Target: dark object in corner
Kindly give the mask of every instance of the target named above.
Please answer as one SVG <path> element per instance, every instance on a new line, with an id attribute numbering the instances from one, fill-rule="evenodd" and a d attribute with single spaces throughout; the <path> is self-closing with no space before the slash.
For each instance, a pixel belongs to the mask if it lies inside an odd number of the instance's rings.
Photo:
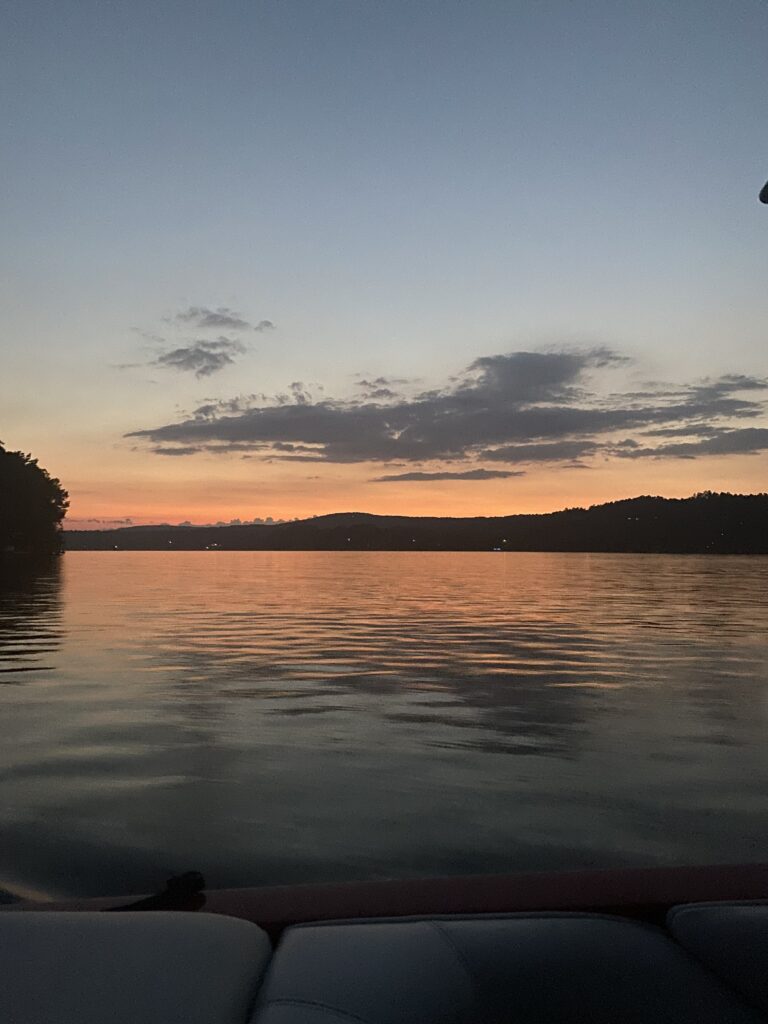
<path id="1" fill-rule="evenodd" d="M 202 874 L 196 871 L 189 871 L 180 875 L 169 878 L 164 889 L 152 895 L 131 903 L 105 909 L 110 912 L 119 911 L 193 911 L 198 910 L 205 904 L 205 880 Z"/>
<path id="2" fill-rule="evenodd" d="M 761 190 L 759 194 L 759 198 L 762 203 L 768 204 L 768 183 L 767 181 Z"/>

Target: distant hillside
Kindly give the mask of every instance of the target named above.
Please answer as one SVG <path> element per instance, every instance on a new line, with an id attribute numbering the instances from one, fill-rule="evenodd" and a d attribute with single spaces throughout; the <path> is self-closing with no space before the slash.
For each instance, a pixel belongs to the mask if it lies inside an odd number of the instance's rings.
<path id="1" fill-rule="evenodd" d="M 274 525 L 249 525 L 218 527 L 162 526 L 129 527 L 102 531 L 67 531 L 64 538 L 67 550 L 434 550 L 504 550 L 753 554 L 768 554 L 768 494 L 742 495 L 706 492 L 683 500 L 644 496 L 585 508 L 574 508 L 548 514 L 466 518 L 436 518 L 380 516 L 363 513 L 341 513 Z"/>

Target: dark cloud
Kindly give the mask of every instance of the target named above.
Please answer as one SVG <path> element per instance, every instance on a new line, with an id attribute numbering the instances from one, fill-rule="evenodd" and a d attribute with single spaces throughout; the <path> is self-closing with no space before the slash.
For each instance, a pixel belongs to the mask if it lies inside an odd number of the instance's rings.
<path id="1" fill-rule="evenodd" d="M 373 379 L 360 378 L 357 382 L 357 386 L 365 390 L 398 387 L 406 385 L 411 382 L 407 378 L 379 376 Z"/>
<path id="2" fill-rule="evenodd" d="M 505 403 L 514 402 L 530 403 L 572 400 L 581 396 L 581 391 L 576 386 L 586 368 L 614 367 L 628 361 L 606 348 L 597 348 L 586 352 L 519 352 L 478 358 L 469 368 L 470 379 L 460 385 L 460 389 L 472 391 L 479 387 L 487 392 L 503 395 Z"/>
<path id="3" fill-rule="evenodd" d="M 242 342 L 222 336 L 214 341 L 198 340 L 187 345 L 176 348 L 159 356 L 154 365 L 194 373 L 198 378 L 212 375 L 235 362 L 234 356 L 245 353 L 246 349 Z"/>
<path id="4" fill-rule="evenodd" d="M 702 398 L 713 397 L 743 391 L 760 391 L 768 388 L 768 378 L 760 378 L 738 374 L 727 374 L 715 379 L 707 378 L 690 389 Z"/>
<path id="5" fill-rule="evenodd" d="M 176 447 L 170 446 L 157 446 L 150 449 L 153 454 L 168 456 L 187 456 L 199 453 L 205 449 L 194 446 L 180 446 Z"/>
<path id="6" fill-rule="evenodd" d="M 235 362 L 235 357 L 244 354 L 247 350 L 241 339 L 221 334 L 215 339 L 208 337 L 179 340 L 175 347 L 169 348 L 174 342 L 157 334 L 150 333 L 138 328 L 131 328 L 149 341 L 156 357 L 147 364 L 140 363 L 120 364 L 119 369 L 134 368 L 143 365 L 151 365 L 194 373 L 198 378 L 210 376 Z M 173 327 L 172 334 L 180 335 L 179 327 L 189 326 L 199 330 L 224 330 L 232 332 L 262 332 L 275 328 L 270 320 L 261 320 L 255 324 L 251 324 L 235 311 L 227 307 L 210 308 L 199 306 L 191 306 L 170 318 L 165 318 L 165 322 Z M 222 410 L 221 405 L 226 404 L 214 401 L 211 406 L 211 414 Z"/>
<path id="7" fill-rule="evenodd" d="M 292 399 L 296 404 L 305 405 L 312 403 L 312 395 L 303 382 L 299 381 L 294 381 L 289 386 Z"/>
<path id="8" fill-rule="evenodd" d="M 360 378 L 355 385 L 364 392 L 364 400 L 369 401 L 394 401 L 404 397 L 401 387 L 414 383 L 405 378 L 380 376 L 372 379 Z"/>
<path id="9" fill-rule="evenodd" d="M 222 415 L 246 412 L 256 404 L 269 402 L 269 396 L 262 394 L 251 394 L 237 396 L 230 399 L 206 399 L 204 403 L 193 410 L 192 416 L 196 419 L 213 419 Z"/>
<path id="10" fill-rule="evenodd" d="M 667 444 L 653 448 L 636 446 L 629 450 L 616 453 L 628 458 L 695 458 L 706 455 L 723 455 L 756 454 L 768 449 L 768 428 L 743 428 L 716 432 L 714 436 L 696 441 Z"/>
<path id="11" fill-rule="evenodd" d="M 478 462 L 585 465 L 579 459 L 601 456 L 641 457 L 632 452 L 686 457 L 725 452 L 729 446 L 758 443 L 759 427 L 737 431 L 738 422 L 764 415 L 767 381 L 735 374 L 680 386 L 654 385 L 644 391 L 603 393 L 597 388 L 598 379 L 615 374 L 627 360 L 606 348 L 584 350 L 516 352 L 479 358 L 445 386 L 429 389 L 413 397 L 364 395 L 351 400 L 315 399 L 301 382 L 294 382 L 287 393 L 270 398 L 255 395 L 224 401 L 208 401 L 184 420 L 137 431 L 130 434 L 162 446 L 199 447 L 219 451 L 252 450 L 269 457 L 340 463 Z M 638 444 L 635 437 L 666 431 L 705 439 L 701 443 L 652 446 Z M 360 382 L 370 389 L 389 387 L 384 378 Z"/>
<path id="12" fill-rule="evenodd" d="M 376 388 L 369 392 L 366 396 L 368 400 L 387 400 L 399 398 L 399 394 L 388 388 Z"/>
<path id="13" fill-rule="evenodd" d="M 176 314 L 176 321 L 202 329 L 254 331 L 261 332 L 273 329 L 275 325 L 269 320 L 263 319 L 254 324 L 246 320 L 238 313 L 227 307 L 219 307 L 215 309 L 199 306 L 190 306 L 189 308 Z"/>
<path id="14" fill-rule="evenodd" d="M 665 427 L 653 428 L 646 430 L 640 432 L 640 436 L 649 437 L 690 437 L 694 436 L 709 437 L 720 432 L 719 428 L 715 428 L 708 424 L 694 424 L 690 423 L 677 427 Z"/>
<path id="15" fill-rule="evenodd" d="M 563 441 L 533 444 L 527 444 L 507 445 L 481 452 L 479 457 L 493 461 L 502 461 L 506 463 L 530 463 L 574 460 L 586 456 L 594 454 L 601 446 L 595 441 L 569 440 Z"/>
<path id="16" fill-rule="evenodd" d="M 269 447 L 270 452 L 275 453 L 288 453 L 292 456 L 301 456 L 303 461 L 323 461 L 322 456 L 322 449 L 314 446 L 284 442 L 273 442 Z"/>
<path id="17" fill-rule="evenodd" d="M 445 471 L 431 472 L 408 472 L 401 474 L 386 475 L 372 479 L 372 482 L 413 482 L 447 480 L 456 480 L 475 481 L 516 477 L 525 475 L 523 471 L 498 471 L 479 468 L 473 470 L 458 472 Z"/>

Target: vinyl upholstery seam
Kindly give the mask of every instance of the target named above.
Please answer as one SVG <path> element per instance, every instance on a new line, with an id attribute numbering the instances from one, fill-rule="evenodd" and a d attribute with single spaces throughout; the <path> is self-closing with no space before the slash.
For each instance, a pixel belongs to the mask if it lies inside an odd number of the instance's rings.
<path id="1" fill-rule="evenodd" d="M 466 977 L 475 1000 L 477 1000 L 478 992 L 477 986 L 474 975 L 464 954 L 458 947 L 450 936 L 441 925 L 434 921 L 427 922 L 433 931 L 437 933 L 449 948 L 459 963 Z"/>
<path id="2" fill-rule="evenodd" d="M 258 1008 L 259 1012 L 262 1012 L 272 1005 L 286 1005 L 309 1006 L 344 1019 L 355 1021 L 359 1024 L 373 1024 L 370 1020 L 357 1015 L 314 1000 L 308 1000 L 284 998 L 269 999 Z"/>

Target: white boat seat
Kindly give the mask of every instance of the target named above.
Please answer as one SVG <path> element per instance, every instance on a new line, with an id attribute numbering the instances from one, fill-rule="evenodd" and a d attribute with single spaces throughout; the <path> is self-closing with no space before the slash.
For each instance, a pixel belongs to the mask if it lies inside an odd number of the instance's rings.
<path id="1" fill-rule="evenodd" d="M 80 913 L 7 911 L 0 914 L 0 1020 L 5 1024 L 342 1024 L 713 1024 L 768 1023 L 768 987 L 764 963 L 768 940 L 768 904 L 698 904 L 677 908 L 668 916 L 671 935 L 659 928 L 607 915 L 550 913 L 355 921 L 297 926 L 286 931 L 273 957 L 267 935 L 254 924 L 220 915 L 164 912 Z"/>
<path id="2" fill-rule="evenodd" d="M 743 997 L 749 1003 L 768 1015 L 768 901 L 743 901 L 690 904 L 672 908 L 667 919 L 667 926 L 675 939 L 687 950 Z"/>
<path id="3" fill-rule="evenodd" d="M 254 1024 L 467 1024 L 751 1024 L 766 1021 L 658 928 L 608 916 L 575 914 L 521 914 L 488 917 L 374 921 L 293 927 L 285 933 L 267 972 L 255 1009 Z"/>
<path id="4" fill-rule="evenodd" d="M 269 938 L 256 924 L 214 914 L 158 912 L 90 913 L 4 912 L 0 916 L 0 1020 L 5 1024 L 245 1024 L 271 953 Z"/>

